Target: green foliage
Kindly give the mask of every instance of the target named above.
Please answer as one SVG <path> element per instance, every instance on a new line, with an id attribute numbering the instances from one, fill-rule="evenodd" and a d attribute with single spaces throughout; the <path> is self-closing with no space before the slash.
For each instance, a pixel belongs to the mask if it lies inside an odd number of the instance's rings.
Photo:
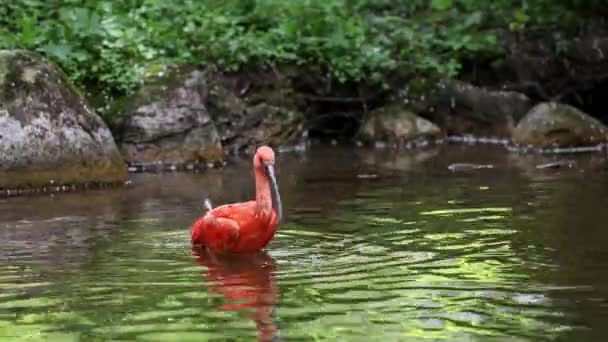
<path id="1" fill-rule="evenodd" d="M 565 11 L 563 7 L 591 6 L 586 2 L 573 0 L 563 1 L 563 6 L 549 0 L 528 1 L 426 0 L 302 0 L 296 1 L 274 0 L 177 0 L 172 2 L 161 0 L 0 0 L 0 48 L 23 48 L 36 50 L 50 57 L 64 68 L 73 80 L 89 89 L 101 89 L 108 94 L 124 94 L 136 88 L 148 69 L 167 63 L 217 63 L 229 69 L 250 63 L 291 63 L 322 67 L 341 81 L 353 80 L 380 81 L 388 73 L 397 72 L 408 75 L 457 75 L 464 59 L 492 57 L 500 53 L 496 30 L 505 28 L 520 30 L 537 25 L 547 25 L 562 21 Z M 597 7 L 607 2 L 596 0 Z"/>

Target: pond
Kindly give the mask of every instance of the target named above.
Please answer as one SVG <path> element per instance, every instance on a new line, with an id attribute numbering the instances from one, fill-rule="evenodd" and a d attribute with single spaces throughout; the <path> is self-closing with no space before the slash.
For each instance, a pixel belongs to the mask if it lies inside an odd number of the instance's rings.
<path id="1" fill-rule="evenodd" d="M 218 258 L 190 249 L 189 226 L 203 211 L 203 198 L 210 195 L 215 205 L 252 198 L 253 189 L 250 159 L 244 159 L 225 169 L 196 173 L 134 174 L 129 187 L 49 196 L 4 198 L 0 200 L 0 341 L 306 341 L 543 341 L 548 340 L 599 341 L 608 336 L 608 210 L 608 162 L 599 154 L 555 157 L 576 161 L 574 168 L 540 169 L 535 166 L 553 158 L 518 156 L 496 147 L 445 146 L 417 152 L 389 152 L 337 147 L 314 148 L 304 153 L 279 153 L 277 170 L 286 219 L 266 252 L 244 258 Z M 494 168 L 449 170 L 451 163 L 493 164 Z"/>

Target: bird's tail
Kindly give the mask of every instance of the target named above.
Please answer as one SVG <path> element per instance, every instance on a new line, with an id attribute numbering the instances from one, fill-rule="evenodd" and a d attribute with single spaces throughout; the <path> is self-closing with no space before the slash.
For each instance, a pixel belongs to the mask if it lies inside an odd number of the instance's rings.
<path id="1" fill-rule="evenodd" d="M 205 198 L 204 201 L 204 206 L 207 211 L 211 211 L 213 209 L 212 204 L 209 198 Z"/>

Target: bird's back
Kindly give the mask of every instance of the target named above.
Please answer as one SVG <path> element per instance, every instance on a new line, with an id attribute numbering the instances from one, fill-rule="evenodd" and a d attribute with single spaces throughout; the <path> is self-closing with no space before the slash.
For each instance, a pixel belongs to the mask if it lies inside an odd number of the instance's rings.
<path id="1" fill-rule="evenodd" d="M 255 201 L 249 201 L 247 202 L 224 205 L 217 207 L 210 211 L 193 225 L 192 234 L 192 242 L 210 247 L 214 245 L 221 245 L 224 252 L 238 253 L 253 252 L 262 249 L 268 244 L 275 234 L 278 223 L 278 220 L 275 209 L 271 211 L 270 215 L 266 215 L 259 211 Z M 219 241 L 223 242 L 220 244 L 216 243 Z"/>

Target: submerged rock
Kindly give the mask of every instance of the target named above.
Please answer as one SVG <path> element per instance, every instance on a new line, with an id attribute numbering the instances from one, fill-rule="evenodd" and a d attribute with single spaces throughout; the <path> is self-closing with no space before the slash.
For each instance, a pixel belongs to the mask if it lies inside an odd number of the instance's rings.
<path id="1" fill-rule="evenodd" d="M 179 165 L 195 162 L 209 163 L 222 162 L 223 152 L 218 131 L 207 110 L 206 103 L 208 95 L 208 89 L 205 71 L 189 66 L 169 67 L 145 81 L 144 84 L 134 96 L 125 98 L 115 106 L 111 125 L 120 146 L 121 151 L 131 166 L 144 165 L 152 163 Z"/>
<path id="2" fill-rule="evenodd" d="M 548 102 L 539 104 L 530 110 L 528 114 L 518 123 L 513 132 L 512 138 L 514 143 L 518 145 L 523 145 L 541 148 L 572 146 L 585 146 L 596 145 L 608 141 L 608 130 L 601 122 L 571 106 L 552 102 Z"/>
<path id="3" fill-rule="evenodd" d="M 514 123 L 521 119 L 533 105 L 532 101 L 525 95 L 517 92 L 491 90 L 455 80 L 447 80 L 439 83 L 425 96 L 418 98 L 411 99 L 414 111 L 428 117 L 440 126 L 449 134 L 457 135 L 466 134 L 473 134 L 477 136 L 509 137 Z"/>
<path id="4" fill-rule="evenodd" d="M 435 138 L 441 135 L 441 130 L 433 123 L 423 118 L 416 115 L 399 104 L 396 104 L 380 108 L 370 112 L 364 121 L 357 135 L 357 137 L 367 143 L 380 141 L 392 144 L 405 144 L 420 139 Z"/>
<path id="5" fill-rule="evenodd" d="M 93 111 L 59 68 L 36 53 L 18 50 L 0 50 L 0 189 L 5 190 L 11 189 L 40 188 L 55 185 L 76 185 L 94 183 L 115 183 L 124 182 L 127 177 L 127 169 L 108 128 L 98 115 Z"/>

